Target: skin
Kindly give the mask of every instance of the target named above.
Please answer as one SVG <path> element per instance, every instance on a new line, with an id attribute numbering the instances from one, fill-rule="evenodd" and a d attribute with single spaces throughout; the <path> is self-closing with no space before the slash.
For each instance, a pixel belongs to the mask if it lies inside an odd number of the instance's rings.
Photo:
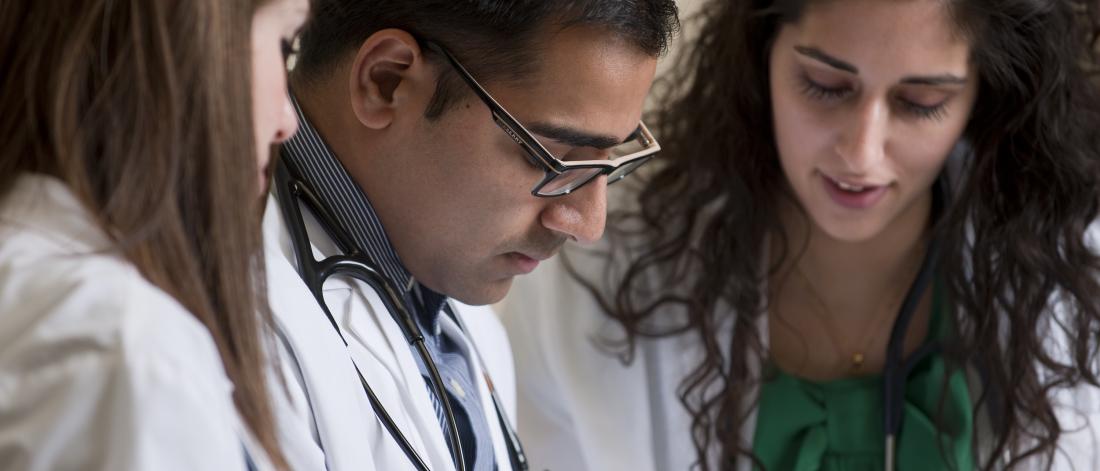
<path id="1" fill-rule="evenodd" d="M 552 257 L 567 239 L 588 243 L 601 238 L 606 216 L 606 181 L 603 177 L 566 196 L 542 199 L 529 194 L 544 172 L 528 163 L 521 148 L 492 121 L 488 107 L 471 93 L 465 94 L 461 103 L 434 121 L 424 118 L 439 72 L 450 64 L 425 60 L 424 52 L 407 32 L 392 29 L 374 33 L 330 79 L 302 88 L 301 104 L 316 127 L 372 202 L 401 260 L 416 279 L 429 288 L 471 305 L 498 302 L 509 290 L 513 277 L 531 270 L 535 261 Z M 536 135 L 553 154 L 565 159 L 581 155 L 591 159 L 591 149 L 552 139 L 550 129 L 557 128 L 620 143 L 636 130 L 656 68 L 656 59 L 604 32 L 585 28 L 573 28 L 539 36 L 540 55 L 533 74 L 518 83 L 479 81 L 500 104 Z"/>
<path id="2" fill-rule="evenodd" d="M 811 379 L 822 380 L 880 372 L 893 318 L 924 254 L 932 202 L 932 185 L 966 125 L 977 94 L 978 74 L 970 62 L 970 43 L 957 33 L 942 3 L 934 0 L 877 1 L 873 0 L 842 0 L 809 4 L 800 21 L 781 28 L 770 55 L 770 85 L 777 143 L 781 163 L 793 200 L 785 199 L 781 222 L 790 236 L 788 253 L 799 254 L 806 242 L 804 255 L 789 262 L 772 278 L 771 343 L 774 360 L 785 370 Z M 881 195 L 870 206 L 856 209 L 841 204 L 827 189 L 836 183 L 881 188 Z M 923 299 L 905 347 L 911 352 L 925 339 L 930 311 L 930 290 Z M 863 351 L 867 358 L 864 367 L 855 373 L 850 367 L 851 352 Z"/>
<path id="3" fill-rule="evenodd" d="M 252 90 L 253 115 L 258 163 L 258 176 L 262 193 L 266 193 L 268 169 L 271 153 L 271 146 L 287 140 L 296 132 L 298 125 L 297 118 L 289 99 L 287 84 L 287 64 L 284 52 L 284 43 L 291 43 L 307 17 L 309 6 L 308 0 L 274 0 L 261 7 L 254 15 L 252 27 L 252 69 L 253 73 Z"/>

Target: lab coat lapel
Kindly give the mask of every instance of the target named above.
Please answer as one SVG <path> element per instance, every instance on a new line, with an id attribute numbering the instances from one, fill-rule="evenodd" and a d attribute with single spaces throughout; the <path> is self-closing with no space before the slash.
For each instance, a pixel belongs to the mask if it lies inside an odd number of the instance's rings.
<path id="1" fill-rule="evenodd" d="M 380 300 L 369 286 L 364 283 L 344 277 L 334 276 L 325 283 L 323 290 L 327 305 L 336 320 L 344 330 L 345 340 L 352 342 L 353 338 L 394 378 L 400 377 L 401 366 L 393 354 L 392 336 L 385 328 L 387 324 L 392 324 Z M 303 218 L 314 252 L 314 258 L 318 260 L 341 253 L 312 213 L 304 210 Z M 353 315 L 359 307 L 371 312 L 366 316 Z M 355 292 L 364 293 L 369 302 L 360 297 L 354 296 Z M 362 368 L 367 366 L 355 361 Z M 383 315 L 374 315 L 375 310 Z"/>
<path id="2" fill-rule="evenodd" d="M 366 283 L 342 277 L 333 277 L 324 286 L 323 295 L 332 314 L 344 332 L 352 362 L 358 367 L 385 409 L 413 447 L 433 470 L 445 470 L 453 468 L 448 450 L 434 445 L 445 443 L 432 406 L 410 348 L 399 327 L 386 309 L 378 294 Z M 313 215 L 307 211 L 303 216 L 317 260 L 341 253 Z M 398 444 L 384 430 L 379 439 L 399 450 Z M 358 378 L 353 370 L 351 374 L 358 385 Z M 366 407 L 370 409 L 369 401 L 364 400 Z M 365 395 L 359 385 L 360 395 Z"/>
<path id="3" fill-rule="evenodd" d="M 335 276 L 324 285 L 323 296 L 349 344 L 344 353 L 360 370 L 383 406 L 410 443 L 433 471 L 453 471 L 454 467 L 448 447 L 427 390 L 427 385 L 420 373 L 411 347 L 376 292 L 366 283 Z M 310 296 L 300 296 L 301 292 L 308 293 L 296 270 L 283 260 L 301 287 L 290 296 L 311 308 L 307 317 L 321 319 L 329 334 L 326 339 L 315 339 L 331 347 L 345 348 L 324 314 Z M 303 210 L 303 217 L 317 260 L 340 253 L 311 212 Z M 354 420 L 375 416 L 350 363 L 337 377 L 317 377 L 317 381 L 354 381 L 366 415 L 350 417 L 348 413 L 336 411 L 337 416 Z M 278 206 L 273 204 L 269 206 L 268 217 L 276 216 L 280 225 L 277 235 L 285 260 L 294 260 L 288 233 L 283 228 Z M 380 438 L 394 449 L 399 448 L 386 431 Z M 351 449 L 379 449 L 379 443 L 369 447 L 359 444 L 351 444 Z M 303 370 L 327 371 L 325 364 L 313 369 L 303 365 Z M 319 399 L 311 398 L 316 407 Z"/>
<path id="4" fill-rule="evenodd" d="M 371 355 L 387 365 L 385 371 L 392 379 L 395 388 L 376 388 L 375 392 L 386 409 L 393 415 L 399 411 L 404 411 L 399 421 L 395 416 L 398 425 L 417 449 L 427 451 L 422 456 L 433 470 L 454 470 L 452 460 L 424 380 L 417 365 L 412 348 L 375 291 L 361 282 L 356 282 L 358 292 L 368 307 L 347 319 L 348 327 L 355 339 L 348 338 L 349 342 L 355 342 Z M 356 363 L 363 364 L 357 357 Z"/>
<path id="5" fill-rule="evenodd" d="M 271 307 L 277 327 L 283 334 L 300 366 L 329 469 L 339 470 L 360 468 L 364 463 L 374 462 L 369 448 L 359 443 L 368 433 L 368 423 L 364 419 L 372 415 L 357 378 L 348 352 L 290 261 L 294 259 L 292 247 L 277 205 L 272 197 L 269 201 L 264 221 L 267 271 Z"/>

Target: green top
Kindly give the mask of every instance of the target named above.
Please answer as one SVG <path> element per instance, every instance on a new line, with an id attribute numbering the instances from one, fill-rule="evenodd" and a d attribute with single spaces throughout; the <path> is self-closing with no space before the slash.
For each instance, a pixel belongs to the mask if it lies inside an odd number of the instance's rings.
<path id="1" fill-rule="evenodd" d="M 800 379 L 769 365 L 761 391 L 753 451 L 769 471 L 844 471 L 883 470 L 885 457 L 882 380 L 881 375 L 817 382 Z M 907 378 L 903 419 L 896 446 L 896 470 L 901 471 L 955 469 L 966 471 L 974 468 L 971 446 L 973 430 L 971 400 L 964 372 L 957 370 L 947 378 L 948 385 L 941 415 L 940 400 L 947 367 L 942 354 L 936 353 L 921 360 L 913 369 Z M 939 288 L 933 291 L 933 308 L 930 331 L 937 338 L 944 338 L 950 325 L 944 322 L 944 308 Z M 938 434 L 934 423 L 941 417 L 942 434 Z"/>

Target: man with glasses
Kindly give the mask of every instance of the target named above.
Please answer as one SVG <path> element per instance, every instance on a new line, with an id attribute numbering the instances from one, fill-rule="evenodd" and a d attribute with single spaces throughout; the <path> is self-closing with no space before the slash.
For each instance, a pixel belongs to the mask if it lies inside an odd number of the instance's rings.
<path id="1" fill-rule="evenodd" d="M 290 86 L 301 125 L 297 137 L 285 143 L 265 221 L 270 301 L 277 322 L 279 366 L 296 410 L 277 411 L 289 458 L 296 469 L 342 469 L 520 470 L 528 466 L 511 421 L 516 401 L 510 349 L 498 321 L 485 305 L 501 300 L 516 275 L 529 273 L 570 239 L 587 244 L 601 238 L 605 219 L 607 187 L 654 158 L 660 147 L 641 119 L 643 103 L 653 80 L 656 62 L 678 25 L 672 0 L 405 0 L 398 2 L 359 0 L 320 0 L 301 38 Z"/>

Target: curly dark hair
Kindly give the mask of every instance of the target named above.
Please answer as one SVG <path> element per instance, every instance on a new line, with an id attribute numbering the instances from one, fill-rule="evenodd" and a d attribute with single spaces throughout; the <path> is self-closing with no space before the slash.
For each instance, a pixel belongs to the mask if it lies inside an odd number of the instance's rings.
<path id="1" fill-rule="evenodd" d="M 974 411 L 994 418 L 995 447 L 979 466 L 989 470 L 1004 456 L 1010 466 L 1031 458 L 1053 459 L 1062 430 L 1049 397 L 1055 389 L 1098 384 L 1097 352 L 1100 347 L 1100 258 L 1090 249 L 1085 233 L 1100 209 L 1100 91 L 1097 81 L 1100 43 L 1100 6 L 1093 0 L 953 0 L 944 3 L 959 31 L 972 41 L 972 60 L 980 72 L 978 97 L 964 135 L 973 150 L 965 160 L 962 179 L 934 229 L 940 244 L 940 269 L 946 297 L 957 314 L 956 339 L 944 350 L 953 364 L 976 366 L 983 374 L 983 392 Z M 627 334 L 620 352 L 628 362 L 639 339 L 687 334 L 698 339 L 705 357 L 684 376 L 678 390 L 681 401 L 692 417 L 692 436 L 701 470 L 730 469 L 747 459 L 759 466 L 739 429 L 755 406 L 743 400 L 762 380 L 753 359 L 767 357 L 756 323 L 766 309 L 765 279 L 781 264 L 762 268 L 758 262 L 768 235 L 783 237 L 776 190 L 784 185 L 774 137 L 768 82 L 769 49 L 781 26 L 798 20 L 806 2 L 798 0 L 710 0 L 689 26 L 698 26 L 698 39 L 661 81 L 662 100 L 656 129 L 665 149 L 660 166 L 645 174 L 633 208 L 611 213 L 607 233 L 613 249 L 608 255 L 626 267 L 620 275 L 601 280 L 580 279 Z M 734 326 L 731 357 L 723 357 L 719 328 L 731 315 Z M 1051 335 L 1065 335 L 1066 345 L 1053 346 Z"/>

